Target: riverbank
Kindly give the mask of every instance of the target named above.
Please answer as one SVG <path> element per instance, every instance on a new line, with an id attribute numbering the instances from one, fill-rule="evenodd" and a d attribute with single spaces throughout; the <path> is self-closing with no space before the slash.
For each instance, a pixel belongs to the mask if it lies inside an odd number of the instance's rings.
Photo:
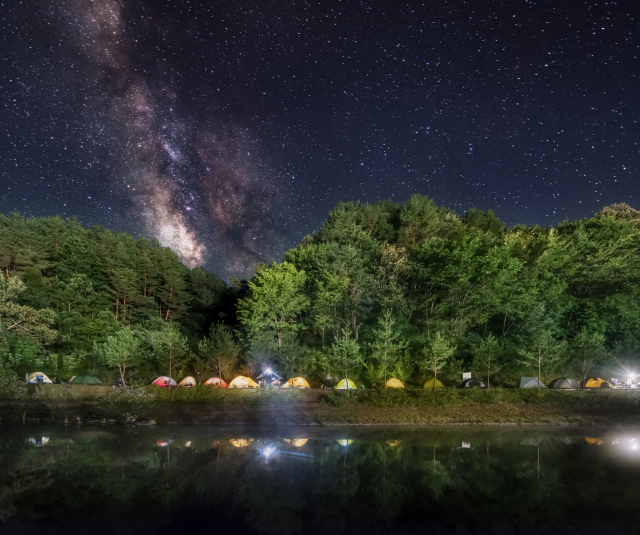
<path id="1" fill-rule="evenodd" d="M 619 425 L 640 425 L 640 392 L 609 391 L 599 390 L 570 392 L 496 389 L 491 391 L 446 389 L 441 391 L 359 391 L 350 393 L 319 390 L 284 391 L 280 390 L 219 390 L 206 388 L 167 390 L 147 387 L 146 392 L 155 395 L 155 399 L 112 401 L 96 399 L 93 392 L 76 389 L 74 396 L 65 399 L 59 395 L 0 403 L 0 417 L 2 421 L 49 421 L 95 423 L 113 422 L 170 424 L 272 426 L 424 426 L 473 425 L 544 425 L 566 426 Z"/>

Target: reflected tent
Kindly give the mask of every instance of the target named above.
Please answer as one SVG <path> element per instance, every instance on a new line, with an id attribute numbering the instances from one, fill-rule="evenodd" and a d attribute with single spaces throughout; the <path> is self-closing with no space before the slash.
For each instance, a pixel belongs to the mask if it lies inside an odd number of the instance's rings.
<path id="1" fill-rule="evenodd" d="M 290 444 L 294 447 L 298 448 L 304 446 L 308 441 L 308 439 L 291 439 L 285 438 L 284 441 L 289 444 Z"/>

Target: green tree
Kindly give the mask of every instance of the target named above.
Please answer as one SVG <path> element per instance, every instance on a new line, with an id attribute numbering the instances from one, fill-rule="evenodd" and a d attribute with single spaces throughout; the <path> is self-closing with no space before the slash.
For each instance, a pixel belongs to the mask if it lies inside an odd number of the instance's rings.
<path id="1" fill-rule="evenodd" d="M 487 386 L 490 391 L 490 382 L 491 376 L 499 373 L 502 367 L 499 361 L 502 352 L 502 348 L 497 339 L 491 333 L 487 337 L 483 338 L 479 344 L 473 345 L 471 351 L 473 355 L 473 368 L 486 374 L 487 380 Z"/>
<path id="2" fill-rule="evenodd" d="M 173 322 L 166 322 L 160 331 L 151 334 L 151 341 L 153 349 L 159 359 L 161 367 L 168 371 L 168 375 L 171 380 L 174 369 L 181 369 L 185 362 L 185 357 L 188 351 L 187 338 L 181 333 L 178 325 Z"/>
<path id="3" fill-rule="evenodd" d="M 219 322 L 210 326 L 209 335 L 199 342 L 198 347 L 198 351 L 206 367 L 211 370 L 216 372 L 217 376 L 221 379 L 228 376 L 233 367 L 237 364 L 240 349 L 233 337 L 231 330 L 226 326 Z"/>
<path id="4" fill-rule="evenodd" d="M 565 353 L 565 344 L 556 341 L 551 330 L 541 328 L 530 341 L 528 345 L 528 349 L 522 351 L 522 364 L 528 367 L 533 367 L 537 370 L 538 382 L 538 390 L 541 390 L 541 376 L 547 376 L 555 371 L 560 366 Z"/>
<path id="5" fill-rule="evenodd" d="M 282 347 L 283 336 L 288 333 L 296 333 L 305 327 L 298 321 L 299 315 L 309 306 L 309 299 L 303 291 L 306 278 L 304 271 L 298 271 L 295 266 L 287 262 L 280 264 L 275 263 L 259 272 L 249 284 L 249 295 L 238 302 L 238 317 L 249 332 L 250 338 L 259 338 L 266 335 L 274 340 L 278 348 Z"/>
<path id="6" fill-rule="evenodd" d="M 403 341 L 398 341 L 400 334 L 396 327 L 396 320 L 392 315 L 390 310 L 386 310 L 378 319 L 379 329 L 373 329 L 374 341 L 371 345 L 371 355 L 373 359 L 380 363 L 385 383 L 385 390 L 387 379 L 387 370 L 393 367 L 398 360 L 401 351 L 407 347 L 407 343 Z"/>
<path id="7" fill-rule="evenodd" d="M 134 331 L 127 327 L 118 331 L 114 336 L 109 336 L 104 344 L 99 345 L 94 342 L 94 351 L 102 356 L 107 365 L 118 369 L 122 382 L 122 386 L 126 385 L 125 378 L 125 373 L 128 368 L 134 368 L 140 365 L 142 360 L 142 345 L 139 339 L 135 335 Z"/>
<path id="8" fill-rule="evenodd" d="M 437 374 L 448 362 L 456 350 L 456 346 L 452 346 L 445 338 L 440 331 L 437 331 L 428 345 L 423 348 L 424 359 L 420 362 L 420 368 L 425 371 L 433 373 L 434 378 L 437 379 Z M 434 390 L 436 386 L 436 381 L 434 380 Z"/>
<path id="9" fill-rule="evenodd" d="M 351 339 L 351 331 L 346 328 L 342 331 L 342 336 L 332 344 L 332 348 L 328 353 L 329 361 L 332 368 L 339 370 L 344 373 L 345 379 L 348 385 L 348 375 L 349 371 L 357 368 L 362 365 L 362 357 L 360 353 L 360 347 L 356 340 Z"/>

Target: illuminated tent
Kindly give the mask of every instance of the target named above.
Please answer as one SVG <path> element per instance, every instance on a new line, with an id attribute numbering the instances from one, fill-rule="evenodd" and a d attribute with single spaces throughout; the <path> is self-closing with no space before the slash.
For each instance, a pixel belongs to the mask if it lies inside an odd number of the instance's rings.
<path id="1" fill-rule="evenodd" d="M 355 441 L 352 439 L 340 439 L 336 442 L 341 446 L 345 446 L 345 447 L 352 444 Z"/>
<path id="2" fill-rule="evenodd" d="M 432 378 L 426 380 L 423 385 L 423 389 L 425 389 L 444 388 L 443 384 L 438 380 L 434 378 Z"/>
<path id="3" fill-rule="evenodd" d="M 356 385 L 355 384 L 352 380 L 348 379 L 342 379 L 337 385 L 334 389 L 346 389 L 348 390 L 353 389 L 357 389 Z"/>
<path id="4" fill-rule="evenodd" d="M 604 440 L 603 442 L 601 439 L 590 437 L 585 437 L 585 442 L 590 445 L 600 445 L 604 444 Z"/>
<path id="5" fill-rule="evenodd" d="M 238 376 L 229 383 L 228 388 L 257 388 L 258 384 L 248 377 L 242 376 Z"/>
<path id="6" fill-rule="evenodd" d="M 295 377 L 297 378 L 290 378 L 286 383 L 282 385 L 282 388 L 310 388 L 309 384 L 304 378 L 300 377 Z"/>
<path id="7" fill-rule="evenodd" d="M 537 377 L 521 377 L 516 384 L 516 388 L 547 388 L 543 383 L 539 381 Z"/>
<path id="8" fill-rule="evenodd" d="M 194 387 L 196 386 L 196 382 L 195 378 L 191 376 L 188 376 L 184 378 L 178 383 L 178 386 L 187 387 Z"/>
<path id="9" fill-rule="evenodd" d="M 33 372 L 27 376 L 27 382 L 30 383 L 38 383 L 40 379 L 42 383 L 48 384 L 52 384 L 52 382 L 44 373 L 40 372 Z"/>
<path id="10" fill-rule="evenodd" d="M 308 439 L 289 439 L 285 438 L 284 441 L 290 444 L 295 447 L 301 447 L 305 445 L 307 443 Z"/>
<path id="11" fill-rule="evenodd" d="M 584 381 L 579 384 L 582 386 L 585 388 L 610 388 L 610 385 L 604 380 L 600 378 L 594 377 L 590 377 L 586 379 L 586 383 Z"/>
<path id="12" fill-rule="evenodd" d="M 253 441 L 253 439 L 230 439 L 229 442 L 235 447 L 240 448 L 249 446 Z"/>
<path id="13" fill-rule="evenodd" d="M 90 375 L 77 375 L 72 378 L 69 383 L 71 384 L 84 385 L 103 385 L 100 379 L 94 376 Z"/>
<path id="14" fill-rule="evenodd" d="M 476 387 L 483 388 L 486 386 L 480 379 L 474 378 L 473 377 L 463 381 L 461 385 L 461 388 L 469 388 Z"/>
<path id="15" fill-rule="evenodd" d="M 390 447 L 395 447 L 399 446 L 402 442 L 401 440 L 387 440 L 386 444 Z"/>
<path id="16" fill-rule="evenodd" d="M 387 380 L 386 384 L 386 388 L 405 388 L 404 384 L 399 380 L 395 378 L 391 378 Z"/>
<path id="17" fill-rule="evenodd" d="M 217 377 L 213 377 L 209 379 L 203 384 L 208 385 L 213 385 L 223 387 L 227 388 L 226 387 L 228 386 L 226 382 L 223 380 Z"/>
<path id="18" fill-rule="evenodd" d="M 554 380 L 549 384 L 549 388 L 554 389 L 578 389 L 579 386 L 576 380 L 572 378 L 561 377 Z"/>
<path id="19" fill-rule="evenodd" d="M 177 385 L 176 381 L 172 378 L 167 377 L 169 376 L 161 376 L 152 382 L 152 384 L 161 387 L 168 387 L 172 386 L 173 387 L 177 386 Z"/>

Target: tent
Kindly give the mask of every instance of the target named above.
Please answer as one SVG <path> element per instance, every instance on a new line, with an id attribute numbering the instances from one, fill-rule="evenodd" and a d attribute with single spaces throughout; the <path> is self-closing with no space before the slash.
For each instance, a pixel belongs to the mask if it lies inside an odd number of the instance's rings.
<path id="1" fill-rule="evenodd" d="M 297 378 L 290 378 L 286 383 L 282 385 L 282 388 L 310 388 L 309 384 L 304 378 L 300 377 L 295 377 Z"/>
<path id="2" fill-rule="evenodd" d="M 521 377 L 516 384 L 516 388 L 547 388 L 543 383 L 539 381 L 537 377 Z"/>
<path id="3" fill-rule="evenodd" d="M 219 386 L 225 388 L 229 385 L 223 380 L 217 377 L 213 377 L 209 379 L 203 384 L 208 385 L 212 385 Z"/>
<path id="4" fill-rule="evenodd" d="M 391 378 L 387 380 L 386 384 L 386 388 L 405 388 L 405 385 L 399 380 L 395 378 Z"/>
<path id="5" fill-rule="evenodd" d="M 572 378 L 561 377 L 554 380 L 549 384 L 549 388 L 554 389 L 578 389 L 579 386 L 576 380 Z"/>
<path id="6" fill-rule="evenodd" d="M 257 388 L 258 384 L 248 377 L 242 376 L 238 376 L 229 383 L 228 388 Z"/>
<path id="7" fill-rule="evenodd" d="M 195 378 L 191 376 L 187 376 L 180 381 L 177 386 L 188 387 L 194 387 L 196 386 L 196 382 Z"/>
<path id="8" fill-rule="evenodd" d="M 37 383 L 41 382 L 45 384 L 52 384 L 52 382 L 48 376 L 41 372 L 33 372 L 27 376 L 27 382 L 30 383 Z"/>
<path id="9" fill-rule="evenodd" d="M 610 388 L 610 385 L 604 380 L 600 378 L 594 377 L 589 377 L 584 381 L 580 383 L 580 386 L 587 388 Z"/>
<path id="10" fill-rule="evenodd" d="M 289 439 L 285 438 L 284 441 L 290 444 L 294 447 L 301 447 L 305 445 L 307 443 L 308 439 Z"/>
<path id="11" fill-rule="evenodd" d="M 585 437 L 585 442 L 590 445 L 600 445 L 604 444 L 604 440 L 603 442 L 601 439 L 590 437 Z"/>
<path id="12" fill-rule="evenodd" d="M 161 376 L 156 379 L 151 383 L 153 384 L 160 387 L 173 387 L 177 386 L 177 385 L 176 381 L 172 378 L 167 377 L 169 376 Z"/>
<path id="13" fill-rule="evenodd" d="M 81 385 L 101 385 L 102 383 L 100 379 L 94 376 L 90 375 L 76 375 L 71 381 L 70 379 L 70 384 Z"/>
<path id="14" fill-rule="evenodd" d="M 443 384 L 438 380 L 434 378 L 432 378 L 426 380 L 423 385 L 423 389 L 434 389 L 434 382 L 435 384 L 435 388 L 444 388 Z"/>
<path id="15" fill-rule="evenodd" d="M 350 389 L 356 390 L 357 388 L 355 384 L 352 380 L 348 379 L 342 379 L 337 385 L 334 389 L 343 389 L 352 390 Z"/>
<path id="16" fill-rule="evenodd" d="M 229 441 L 233 446 L 238 448 L 245 447 L 249 446 L 253 441 L 253 439 L 230 439 Z"/>
<path id="17" fill-rule="evenodd" d="M 477 387 L 484 388 L 485 384 L 479 379 L 475 378 L 472 377 L 463 381 L 461 385 L 461 388 L 466 388 Z"/>
<path id="18" fill-rule="evenodd" d="M 352 439 L 340 439 L 336 442 L 341 446 L 345 446 L 345 447 L 350 445 L 355 441 Z"/>

